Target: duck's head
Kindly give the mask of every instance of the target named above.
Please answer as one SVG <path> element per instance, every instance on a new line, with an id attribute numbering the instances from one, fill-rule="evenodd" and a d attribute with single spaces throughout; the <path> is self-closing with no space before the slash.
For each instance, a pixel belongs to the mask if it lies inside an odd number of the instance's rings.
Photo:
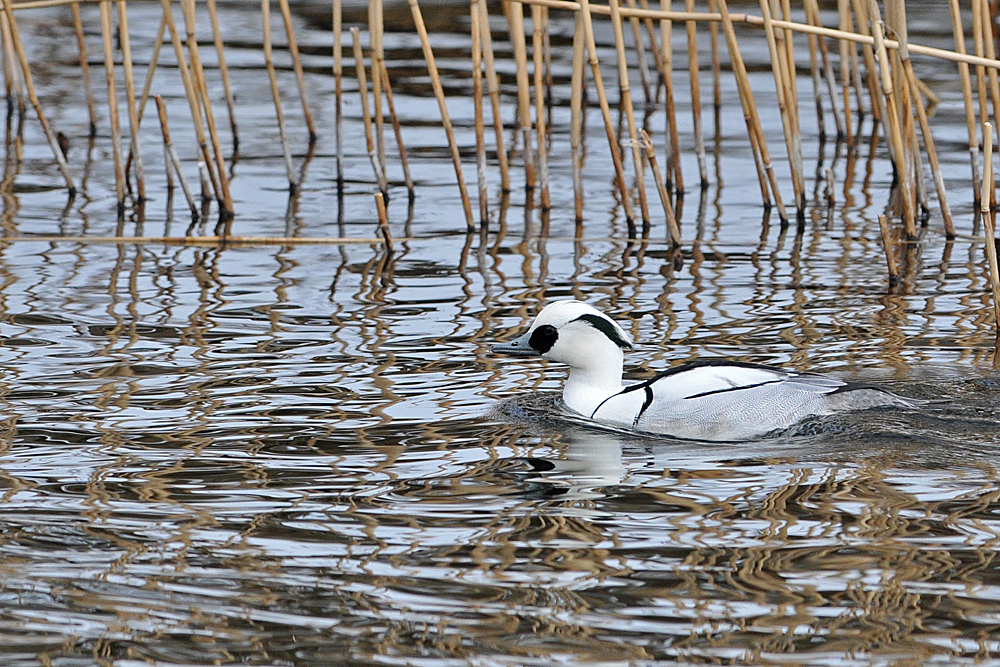
<path id="1" fill-rule="evenodd" d="M 551 302 L 537 316 L 527 332 L 515 340 L 493 346 L 490 352 L 520 356 L 537 356 L 564 363 L 573 368 L 617 367 L 620 379 L 623 351 L 632 349 L 633 345 L 627 333 L 611 319 L 588 304 L 573 299 Z"/>

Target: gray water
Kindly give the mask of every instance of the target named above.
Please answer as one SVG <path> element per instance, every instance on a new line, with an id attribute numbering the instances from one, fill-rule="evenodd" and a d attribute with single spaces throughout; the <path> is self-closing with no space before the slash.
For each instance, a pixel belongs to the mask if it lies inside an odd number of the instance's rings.
<path id="1" fill-rule="evenodd" d="M 407 14 L 391 21 L 386 43 L 417 187 L 412 206 L 391 160 L 393 256 L 374 244 L 203 246 L 53 240 L 48 236 L 183 235 L 190 222 L 180 200 L 167 203 L 156 123 L 143 127 L 151 201 L 118 222 L 106 120 L 91 149 L 68 9 L 19 13 L 46 112 L 71 141 L 70 163 L 84 190 L 69 203 L 35 118 L 25 117 L 20 166 L 8 141 L 2 235 L 0 250 L 0 649 L 3 665 L 536 665 L 771 664 L 820 665 L 1000 664 L 998 420 L 1000 388 L 982 242 L 976 240 L 960 90 L 953 65 L 917 59 L 918 74 L 943 98 L 933 120 L 960 236 L 946 243 L 936 209 L 917 243 L 901 253 L 902 285 L 888 291 L 876 216 L 888 202 L 891 177 L 883 142 L 872 147 L 870 115 L 855 151 L 818 140 L 808 96 L 802 98 L 810 204 L 803 229 L 783 228 L 762 207 L 731 78 L 724 71 L 720 130 L 707 110 L 711 187 L 698 191 L 684 76 L 678 77 L 687 192 L 680 215 L 685 243 L 680 253 L 669 251 L 661 214 L 644 242 L 629 241 L 614 190 L 600 115 L 588 110 L 585 221 L 574 224 L 568 155 L 567 18 L 554 12 L 553 210 L 544 216 L 524 193 L 519 150 L 513 150 L 515 188 L 504 200 L 492 166 L 489 231 L 468 236 L 447 150 Z M 695 358 L 725 357 L 834 374 L 936 402 L 916 411 L 876 411 L 805 423 L 791 432 L 751 443 L 700 443 L 596 429 L 562 414 L 557 401 L 564 371 L 545 362 L 491 357 L 488 346 L 524 328 L 545 301 L 570 296 L 589 301 L 619 320 L 638 342 L 625 364 L 631 380 Z M 240 113 L 240 153 L 233 169 L 236 235 L 373 238 L 373 179 L 362 138 L 356 83 L 345 83 L 346 184 L 337 196 L 328 6 L 294 8 L 320 138 L 310 159 L 287 54 L 277 53 L 300 191 L 289 197 L 262 60 L 258 7 L 226 3 L 221 12 Z M 474 182 L 472 110 L 463 22 L 444 17 L 453 32 L 433 33 L 470 184 Z M 180 82 L 168 53 L 154 89 L 168 99 L 176 142 L 194 180 L 194 151 Z M 946 47 L 941 3 L 921 3 L 911 14 L 912 40 Z M 152 5 L 130 3 L 136 62 L 147 62 L 160 14 Z M 506 121 L 513 117 L 512 65 L 497 22 L 497 50 L 504 64 Z M 762 108 L 775 108 L 770 72 L 754 66 L 754 89 Z M 86 6 L 89 48 L 99 55 L 97 8 Z M 773 152 L 782 155 L 778 114 L 764 114 Z M 765 45 L 748 31 L 747 60 L 765 62 Z M 826 167 L 835 174 L 835 206 L 827 208 L 824 192 Z M 654 109 L 647 123 L 662 141 L 662 109 Z M 95 92 L 103 91 L 99 56 L 93 56 Z"/>

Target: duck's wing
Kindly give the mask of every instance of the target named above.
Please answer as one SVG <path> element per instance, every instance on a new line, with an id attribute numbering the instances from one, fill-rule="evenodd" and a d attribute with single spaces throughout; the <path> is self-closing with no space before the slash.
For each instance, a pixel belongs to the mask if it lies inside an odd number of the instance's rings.
<path id="1" fill-rule="evenodd" d="M 683 365 L 666 371 L 647 381 L 628 387 L 596 411 L 594 417 L 600 419 L 610 416 L 621 423 L 621 412 L 631 411 L 633 428 L 683 437 L 716 440 L 738 440 L 751 438 L 790 426 L 805 417 L 840 410 L 892 403 L 893 396 L 880 390 L 854 385 L 832 377 L 800 373 L 775 367 L 729 362 L 702 361 Z"/>

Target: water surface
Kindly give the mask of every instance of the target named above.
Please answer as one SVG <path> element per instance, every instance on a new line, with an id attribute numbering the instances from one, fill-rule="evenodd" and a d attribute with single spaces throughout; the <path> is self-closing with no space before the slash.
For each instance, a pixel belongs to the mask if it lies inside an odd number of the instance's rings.
<path id="1" fill-rule="evenodd" d="M 868 143 L 869 117 L 855 152 L 818 140 L 804 101 L 810 204 L 804 227 L 784 229 L 762 209 L 738 105 L 723 106 L 708 190 L 689 189 L 680 212 L 685 247 L 670 252 L 659 216 L 645 243 L 630 242 L 612 184 L 600 116 L 588 111 L 587 207 L 582 227 L 573 221 L 566 108 L 553 110 L 553 211 L 543 216 L 517 181 L 505 200 L 491 171 L 490 230 L 469 236 L 413 34 L 392 32 L 387 43 L 418 188 L 411 206 L 392 161 L 391 224 L 397 253 L 369 244 L 184 247 L 163 244 L 54 241 L 43 235 L 181 235 L 189 225 L 180 203 L 167 208 L 155 125 L 146 125 L 151 202 L 117 221 L 106 127 L 88 150 L 85 110 L 67 15 L 44 9 L 29 32 L 47 111 L 72 141 L 70 162 L 86 190 L 68 204 L 35 121 L 25 119 L 20 167 L 8 161 L 3 234 L 21 239 L 0 244 L 0 640 L 6 665 L 587 665 L 724 664 L 866 665 L 998 663 L 998 475 L 995 466 L 1000 389 L 982 243 L 976 241 L 960 94 L 952 66 L 919 60 L 919 73 L 943 98 L 934 121 L 960 237 L 947 243 L 936 211 L 918 243 L 900 252 L 903 283 L 889 292 L 876 224 L 892 183 L 884 145 Z M 810 422 L 792 432 L 754 443 L 700 443 L 596 429 L 564 417 L 557 404 L 564 371 L 540 361 L 490 357 L 488 346 L 523 329 L 547 299 L 584 298 L 622 322 L 638 343 L 625 362 L 631 380 L 693 358 L 730 357 L 880 383 L 907 396 L 937 401 L 918 411 L 876 411 Z M 361 135 L 360 106 L 348 82 L 346 182 L 337 197 L 327 7 L 298 7 L 297 21 L 321 136 L 310 160 L 284 52 L 277 53 L 302 190 L 289 198 L 260 55 L 258 15 L 233 4 L 221 9 L 242 117 L 240 153 L 234 169 L 235 233 L 251 236 L 373 236 L 373 179 Z M 474 145 L 464 33 L 434 33 L 461 145 Z M 180 85 L 169 65 L 157 74 L 185 160 L 194 158 Z M 137 61 L 147 60 L 159 16 L 150 5 L 129 5 Z M 556 98 L 564 103 L 570 24 L 554 15 Z M 930 3 L 912 15 L 913 39 L 945 46 Z M 774 104 L 769 71 L 754 67 L 761 105 Z M 690 133 L 683 127 L 685 173 L 696 178 Z M 828 209 L 824 191 L 826 167 L 836 175 L 835 205 Z M 94 8 L 84 7 L 92 51 L 99 53 Z M 765 118 L 774 152 L 782 145 L 776 113 Z M 513 114 L 510 67 L 506 65 L 505 108 Z M 743 55 L 760 63 L 767 53 L 760 42 Z M 662 109 L 653 109 L 648 125 L 662 129 Z"/>

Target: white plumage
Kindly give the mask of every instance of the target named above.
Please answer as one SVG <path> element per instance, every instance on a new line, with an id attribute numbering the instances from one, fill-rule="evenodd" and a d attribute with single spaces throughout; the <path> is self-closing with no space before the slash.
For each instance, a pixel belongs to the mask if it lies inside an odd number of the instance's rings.
<path id="1" fill-rule="evenodd" d="M 877 388 L 852 384 L 831 377 L 790 371 L 774 367 L 716 360 L 689 363 L 668 370 L 647 381 L 622 387 L 623 351 L 633 348 L 629 335 L 611 319 L 583 302 L 567 300 L 552 302 L 541 311 L 525 334 L 511 342 L 494 346 L 492 352 L 526 356 L 538 356 L 567 364 L 571 370 L 563 391 L 563 401 L 571 410 L 599 422 L 685 438 L 724 441 L 745 440 L 790 427 L 807 417 L 884 406 L 913 407 L 913 402 Z"/>

